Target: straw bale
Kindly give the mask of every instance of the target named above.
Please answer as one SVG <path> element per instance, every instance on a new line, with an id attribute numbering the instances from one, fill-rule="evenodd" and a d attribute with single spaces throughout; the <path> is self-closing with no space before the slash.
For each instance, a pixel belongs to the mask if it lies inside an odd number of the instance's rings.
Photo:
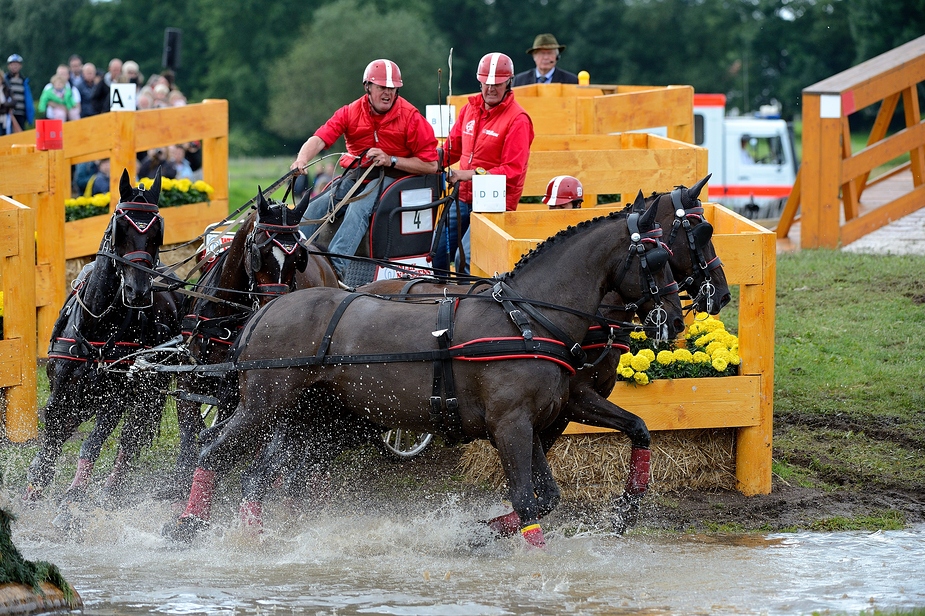
<path id="1" fill-rule="evenodd" d="M 735 429 L 707 429 L 700 430 L 666 431 L 652 433 L 651 481 L 650 490 L 656 493 L 678 492 L 687 489 L 735 489 Z M 590 501 L 605 500 L 622 493 L 627 474 L 631 448 L 627 439 L 620 433 L 569 435 L 560 438 L 547 456 L 555 478 L 562 492 L 563 498 Z M 461 460 L 461 469 L 466 482 L 501 488 L 505 482 L 497 452 L 487 441 L 476 441 L 465 446 Z"/>

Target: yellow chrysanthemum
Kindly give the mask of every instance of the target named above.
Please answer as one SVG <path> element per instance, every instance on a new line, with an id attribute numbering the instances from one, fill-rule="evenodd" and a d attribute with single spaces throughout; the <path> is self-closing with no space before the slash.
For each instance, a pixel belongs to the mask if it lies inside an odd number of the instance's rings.
<path id="1" fill-rule="evenodd" d="M 696 351 L 692 356 L 693 363 L 698 364 L 709 363 L 711 360 L 710 356 L 705 353 L 701 351 Z"/>
<path id="2" fill-rule="evenodd" d="M 638 352 L 637 356 L 641 356 L 646 358 L 650 363 L 655 360 L 655 352 L 651 349 L 642 349 Z"/>
<path id="3" fill-rule="evenodd" d="M 626 366 L 630 365 L 630 363 L 633 357 L 632 353 L 626 353 L 621 354 L 619 362 L 619 366 Z"/>
<path id="4" fill-rule="evenodd" d="M 643 372 L 638 372 L 632 376 L 636 383 L 640 385 L 645 385 L 649 383 L 649 379 L 647 375 Z"/>
<path id="5" fill-rule="evenodd" d="M 639 341 L 644 341 L 648 339 L 644 331 L 637 330 L 630 333 L 630 338 Z"/>
<path id="6" fill-rule="evenodd" d="M 637 371 L 644 371 L 648 369 L 651 364 L 651 360 L 640 352 L 640 353 L 633 357 L 630 364 L 633 369 Z"/>
<path id="7" fill-rule="evenodd" d="M 672 351 L 662 350 L 657 354 L 656 359 L 658 363 L 664 366 L 670 365 L 674 360 L 674 355 Z"/>
<path id="8" fill-rule="evenodd" d="M 692 363 L 692 355 L 690 351 L 686 349 L 682 348 L 683 349 L 676 349 L 673 353 L 675 361 L 685 363 Z"/>
<path id="9" fill-rule="evenodd" d="M 101 194 L 93 195 L 90 199 L 92 205 L 99 207 L 109 206 L 110 200 L 110 194 L 109 192 Z"/>
<path id="10" fill-rule="evenodd" d="M 631 367 L 627 366 L 623 366 L 618 369 L 620 376 L 626 379 L 632 378 L 635 372 Z"/>
<path id="11" fill-rule="evenodd" d="M 721 358 L 714 358 L 711 363 L 714 369 L 719 372 L 723 372 L 727 367 L 728 363 L 725 359 Z"/>
<path id="12" fill-rule="evenodd" d="M 206 193 L 211 196 L 214 192 L 214 188 L 210 185 L 202 180 L 198 180 L 191 186 L 196 190 Z"/>

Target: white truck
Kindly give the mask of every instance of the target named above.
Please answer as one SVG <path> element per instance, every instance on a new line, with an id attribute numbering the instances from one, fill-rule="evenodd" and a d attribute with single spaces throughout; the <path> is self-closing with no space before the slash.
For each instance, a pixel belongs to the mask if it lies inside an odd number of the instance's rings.
<path id="1" fill-rule="evenodd" d="M 719 203 L 750 219 L 778 219 L 795 181 L 798 165 L 796 158 L 792 131 L 775 107 L 763 107 L 757 114 L 746 116 L 727 116 L 725 111 L 726 97 L 722 94 L 694 94 L 694 111 L 695 145 L 708 148 L 708 169 L 712 176 L 708 186 L 710 201 Z"/>

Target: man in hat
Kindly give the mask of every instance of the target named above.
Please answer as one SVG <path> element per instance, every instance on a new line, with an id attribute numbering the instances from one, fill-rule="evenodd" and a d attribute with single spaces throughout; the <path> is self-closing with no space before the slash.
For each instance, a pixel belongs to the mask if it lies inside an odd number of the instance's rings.
<path id="1" fill-rule="evenodd" d="M 560 54 L 565 50 L 565 46 L 559 44 L 554 35 L 550 33 L 544 33 L 536 36 L 532 47 L 525 52 L 532 55 L 535 63 L 535 68 L 515 75 L 513 86 L 519 86 L 537 83 L 557 83 L 578 84 L 577 75 L 556 67 Z"/>
<path id="2" fill-rule="evenodd" d="M 22 75 L 23 57 L 15 53 L 7 58 L 8 72 L 3 76 L 12 98 L 14 105 L 12 113 L 20 129 L 24 130 L 31 127 L 35 120 L 34 102 L 28 78 Z"/>

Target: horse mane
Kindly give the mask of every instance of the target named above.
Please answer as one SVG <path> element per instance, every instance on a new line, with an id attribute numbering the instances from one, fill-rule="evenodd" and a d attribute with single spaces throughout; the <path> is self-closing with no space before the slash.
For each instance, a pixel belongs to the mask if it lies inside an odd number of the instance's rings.
<path id="1" fill-rule="evenodd" d="M 603 221 L 607 221 L 626 218 L 630 212 L 629 208 L 624 210 L 612 212 L 606 215 L 583 221 L 575 225 L 571 225 L 562 230 L 542 242 L 529 252 L 522 256 L 508 275 L 511 278 L 524 266 L 539 255 L 549 250 L 551 246 L 560 244 L 564 240 L 597 225 Z"/>
<path id="2" fill-rule="evenodd" d="M 235 235 L 229 247 L 225 252 L 225 257 L 222 265 L 218 291 L 220 294 L 222 289 L 244 290 L 245 271 L 244 260 L 246 256 L 246 241 L 256 222 L 257 214 L 256 210 L 248 215 Z"/>

